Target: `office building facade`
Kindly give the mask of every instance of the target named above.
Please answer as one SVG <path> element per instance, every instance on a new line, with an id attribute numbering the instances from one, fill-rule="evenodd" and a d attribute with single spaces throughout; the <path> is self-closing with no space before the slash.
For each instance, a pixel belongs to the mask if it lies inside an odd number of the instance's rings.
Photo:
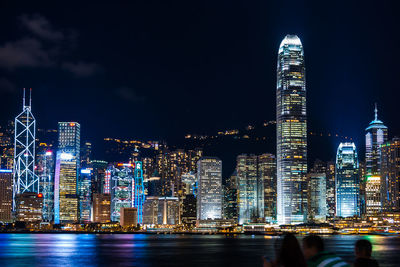
<path id="1" fill-rule="evenodd" d="M 366 133 L 365 137 L 366 143 L 366 153 L 365 157 L 366 171 L 365 189 L 366 209 L 366 213 L 370 215 L 379 213 L 382 209 L 381 182 L 381 145 L 387 141 L 387 132 L 388 130 L 381 120 L 378 119 L 377 108 L 375 105 L 375 118 L 369 125 L 366 129 Z"/>
<path id="2" fill-rule="evenodd" d="M 400 138 L 397 137 L 381 145 L 381 189 L 382 207 L 384 211 L 400 210 Z"/>
<path id="3" fill-rule="evenodd" d="M 4 223 L 8 223 L 12 222 L 13 218 L 12 217 L 12 186 L 13 174 L 12 170 L 4 169 L 0 169 L 0 222 Z"/>
<path id="4" fill-rule="evenodd" d="M 287 35 L 280 44 L 278 55 L 277 74 L 277 84 L 276 97 L 277 101 L 276 110 L 277 136 L 277 218 L 279 224 L 303 223 L 306 219 L 307 213 L 307 145 L 306 87 L 305 78 L 305 72 L 304 53 L 302 44 L 299 38 L 295 35 Z"/>
<path id="5" fill-rule="evenodd" d="M 326 221 L 327 213 L 327 209 L 326 178 L 326 173 L 310 173 L 306 176 L 308 176 L 308 186 L 309 184 L 308 193 L 308 215 L 310 220 L 313 221 L 322 222 Z"/>
<path id="6" fill-rule="evenodd" d="M 220 159 L 213 157 L 204 157 L 197 161 L 197 179 L 198 183 L 197 196 L 197 220 L 218 219 L 222 219 L 222 162 Z"/>
<path id="7" fill-rule="evenodd" d="M 335 179 L 336 193 L 336 216 L 342 217 L 360 216 L 359 197 L 359 188 L 360 184 L 359 173 L 359 167 L 358 156 L 355 144 L 353 143 L 340 143 L 337 151 L 336 160 L 336 175 Z"/>

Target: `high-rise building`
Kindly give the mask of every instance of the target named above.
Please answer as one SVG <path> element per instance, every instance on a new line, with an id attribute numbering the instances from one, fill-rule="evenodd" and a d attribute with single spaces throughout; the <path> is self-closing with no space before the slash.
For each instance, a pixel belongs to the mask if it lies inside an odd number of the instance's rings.
<path id="1" fill-rule="evenodd" d="M 4 223 L 8 223 L 12 221 L 12 184 L 13 174 L 12 170 L 4 169 L 0 169 L 0 222 Z"/>
<path id="2" fill-rule="evenodd" d="M 246 155 L 244 154 L 237 157 L 237 166 L 236 164 L 238 195 L 239 220 L 239 224 L 241 224 L 258 221 L 264 217 L 264 188 L 263 179 L 258 174 L 258 157 L 255 155 Z"/>
<path id="3" fill-rule="evenodd" d="M 385 212 L 386 211 L 400 210 L 400 138 L 397 137 L 385 143 L 381 147 L 381 186 L 382 206 Z"/>
<path id="4" fill-rule="evenodd" d="M 180 224 L 180 219 L 179 215 L 180 215 L 179 201 L 178 197 L 160 197 L 158 201 L 158 219 L 159 225 L 162 221 L 162 224 L 167 225 L 175 225 Z"/>
<path id="5" fill-rule="evenodd" d="M 49 222 L 54 220 L 54 176 L 55 162 L 54 155 L 53 151 L 46 146 L 40 146 L 37 155 L 37 161 L 36 172 L 40 180 L 40 191 L 43 195 L 43 221 Z"/>
<path id="6" fill-rule="evenodd" d="M 26 222 L 33 223 L 37 223 L 42 221 L 42 210 L 43 202 L 42 198 L 43 196 L 40 192 L 39 194 L 30 192 L 25 192 L 17 196 L 16 203 L 16 220 Z"/>
<path id="7" fill-rule="evenodd" d="M 92 190 L 91 192 L 92 187 L 91 183 L 92 179 L 92 170 L 91 168 L 87 168 L 85 169 L 81 169 L 80 174 L 78 178 L 78 186 L 79 208 L 79 221 L 84 222 L 89 222 L 91 218 L 92 196 Z"/>
<path id="8" fill-rule="evenodd" d="M 236 169 L 237 177 L 237 192 L 239 215 L 239 224 L 261 221 L 266 221 L 271 222 L 275 221 L 276 215 L 276 159 L 274 155 L 270 154 L 263 154 L 258 156 L 254 155 L 247 155 L 243 154 L 238 156 Z"/>
<path id="9" fill-rule="evenodd" d="M 93 196 L 93 204 L 92 221 L 98 223 L 107 223 L 111 221 L 111 210 L 110 212 L 111 204 L 111 196 L 108 194 L 94 193 Z"/>
<path id="10" fill-rule="evenodd" d="M 218 219 L 222 219 L 222 162 L 220 159 L 213 157 L 204 157 L 197 161 L 197 179 L 198 183 L 197 202 L 197 220 Z"/>
<path id="11" fill-rule="evenodd" d="M 332 218 L 335 216 L 336 206 L 336 197 L 335 176 L 335 163 L 331 161 L 330 160 L 327 164 L 326 173 L 326 191 L 327 199 L 326 197 L 327 205 L 327 215 Z"/>
<path id="12" fill-rule="evenodd" d="M 341 217 L 349 217 L 357 215 L 360 215 L 359 198 L 359 166 L 358 157 L 355 144 L 353 143 L 340 143 L 337 151 L 336 160 L 336 176 L 335 180 L 336 186 L 336 216 Z"/>
<path id="13" fill-rule="evenodd" d="M 195 226 L 196 220 L 196 204 L 197 200 L 195 196 L 196 195 L 190 194 L 186 195 L 185 195 L 182 201 L 182 213 L 181 220 L 183 224 L 189 227 L 191 226 L 191 227 Z"/>
<path id="14" fill-rule="evenodd" d="M 276 221 L 276 216 L 277 194 L 277 187 L 276 164 L 276 159 L 275 155 L 266 153 L 258 156 L 258 175 L 263 181 L 263 187 L 264 194 L 263 198 L 264 204 L 263 203 L 264 209 L 264 213 L 263 215 L 266 221 L 271 223 Z"/>
<path id="15" fill-rule="evenodd" d="M 111 177 L 110 181 L 111 201 L 111 220 L 116 222 L 120 222 L 120 216 L 121 208 L 128 208 L 133 207 L 134 199 L 134 186 L 133 184 L 135 179 L 134 174 L 133 164 L 129 163 L 118 163 L 117 166 L 112 166 L 106 171 L 109 171 Z"/>
<path id="16" fill-rule="evenodd" d="M 170 151 L 165 148 L 159 151 L 161 152 L 156 156 L 155 165 L 158 174 L 161 179 L 162 188 L 161 189 L 163 196 L 180 196 L 184 195 L 183 188 L 182 179 L 182 175 L 191 172 L 196 172 L 196 164 L 198 160 L 202 155 L 202 150 L 200 149 L 186 151 L 179 149 L 174 151 Z"/>
<path id="17" fill-rule="evenodd" d="M 110 186 L 109 184 L 110 180 L 108 179 L 106 182 L 106 171 L 108 164 L 106 161 L 98 160 L 91 160 L 91 165 L 93 169 L 92 184 L 92 188 L 91 190 L 93 194 L 95 193 L 99 193 L 110 194 L 110 189 L 109 191 Z"/>
<path id="18" fill-rule="evenodd" d="M 58 125 L 58 150 L 60 150 L 66 153 L 68 153 L 72 154 L 78 158 L 79 160 L 79 167 L 80 165 L 80 124 L 76 122 L 59 122 Z"/>
<path id="19" fill-rule="evenodd" d="M 70 153 L 59 151 L 57 152 L 56 159 L 55 175 L 54 186 L 54 221 L 56 224 L 61 223 L 69 223 L 78 221 L 78 201 L 79 203 L 77 192 L 77 169 L 79 158 Z"/>
<path id="20" fill-rule="evenodd" d="M 326 198 L 327 200 L 326 189 L 326 173 L 310 173 L 306 176 L 308 176 L 308 186 L 309 184 L 308 193 L 308 215 L 311 221 L 326 221 L 327 211 L 327 205 Z"/>
<path id="21" fill-rule="evenodd" d="M 336 191 L 335 182 L 335 163 L 331 161 L 327 162 L 324 162 L 318 159 L 314 162 L 314 165 L 312 169 L 311 167 L 310 173 L 316 173 L 325 174 L 326 178 L 326 198 L 327 212 L 326 216 L 333 218 L 335 215 L 336 206 L 335 201 L 335 195 Z"/>
<path id="22" fill-rule="evenodd" d="M 387 141 L 387 128 L 382 121 L 378 119 L 377 111 L 377 107 L 375 105 L 375 117 L 373 121 L 371 121 L 369 125 L 366 129 L 366 155 L 365 159 L 366 167 L 366 210 L 367 214 L 375 214 L 380 212 L 382 207 L 381 198 L 381 190 L 380 186 L 381 182 L 380 180 L 381 170 L 381 145 Z"/>
<path id="23" fill-rule="evenodd" d="M 39 178 L 35 173 L 35 145 L 36 121 L 31 111 L 31 96 L 28 105 L 25 101 L 25 90 L 24 88 L 23 105 L 23 111 L 15 118 L 14 143 L 14 178 L 13 187 L 14 185 L 13 193 L 14 209 L 17 195 L 27 192 L 39 193 Z"/>
<path id="24" fill-rule="evenodd" d="M 7 124 L 6 128 L 3 129 L 2 130 L 0 126 L 1 133 L 0 131 L 0 168 L 3 169 L 7 169 L 11 170 L 13 169 L 14 159 L 14 146 L 13 142 L 14 132 L 14 121 L 9 121 Z"/>
<path id="25" fill-rule="evenodd" d="M 92 145 L 90 142 L 85 142 L 82 147 L 81 152 L 81 167 L 82 165 L 85 169 L 86 168 L 90 165 L 91 161 Z"/>
<path id="26" fill-rule="evenodd" d="M 226 219 L 231 219 L 235 221 L 236 222 L 238 222 L 238 209 L 237 178 L 237 174 L 236 169 L 233 174 L 226 180 L 226 183 L 224 187 L 224 191 L 223 212 L 223 218 Z"/>
<path id="27" fill-rule="evenodd" d="M 58 149 L 56 157 L 55 180 L 54 206 L 55 216 L 55 223 L 66 223 L 78 221 L 79 198 L 78 195 L 78 182 L 81 159 L 80 156 L 80 124 L 76 122 L 58 122 Z"/>
<path id="28" fill-rule="evenodd" d="M 277 218 L 279 224 L 301 223 L 305 221 L 307 216 L 307 184 L 306 180 L 307 168 L 307 130 L 306 97 L 305 68 L 303 46 L 297 35 L 286 35 L 280 45 L 278 54 L 277 75 L 277 85 L 276 96 L 277 100 L 276 111 L 277 135 Z"/>
<path id="29" fill-rule="evenodd" d="M 154 225 L 156 224 L 161 225 L 175 225 L 180 223 L 179 213 L 180 215 L 179 206 L 179 201 L 177 197 L 155 197 L 149 196 L 151 197 L 146 198 L 143 208 L 143 224 L 147 224 Z"/>
<path id="30" fill-rule="evenodd" d="M 133 207 L 137 208 L 137 220 L 139 224 L 143 224 L 143 206 L 145 199 L 145 194 L 143 177 L 142 162 L 140 161 L 135 161 L 134 168 L 134 174 L 133 195 Z"/>
<path id="31" fill-rule="evenodd" d="M 138 209 L 134 207 L 130 208 L 123 207 L 122 209 L 121 207 L 120 225 L 123 227 L 136 227 L 138 223 Z"/>

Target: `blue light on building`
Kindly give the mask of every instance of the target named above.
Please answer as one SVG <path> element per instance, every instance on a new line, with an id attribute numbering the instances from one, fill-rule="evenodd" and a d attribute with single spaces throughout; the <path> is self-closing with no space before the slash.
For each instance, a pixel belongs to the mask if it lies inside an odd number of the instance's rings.
<path id="1" fill-rule="evenodd" d="M 141 224 L 143 223 L 143 206 L 145 199 L 144 188 L 143 179 L 143 175 L 142 162 L 140 161 L 136 161 L 135 164 L 134 169 L 135 167 L 134 176 L 134 191 L 133 195 L 134 195 L 133 207 L 137 207 L 138 217 L 138 223 Z"/>
<path id="2" fill-rule="evenodd" d="M 336 216 L 341 217 L 350 217 L 356 215 L 360 215 L 359 196 L 359 187 L 360 183 L 359 174 L 359 166 L 358 157 L 355 144 L 353 143 L 340 143 L 337 151 L 336 162 L 336 175 L 335 179 L 336 187 Z"/>

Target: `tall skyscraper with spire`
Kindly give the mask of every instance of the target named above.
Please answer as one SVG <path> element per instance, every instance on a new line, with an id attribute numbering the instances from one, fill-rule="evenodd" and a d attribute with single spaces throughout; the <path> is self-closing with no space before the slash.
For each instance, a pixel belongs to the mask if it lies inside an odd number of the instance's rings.
<path id="1" fill-rule="evenodd" d="M 307 184 L 306 180 L 307 166 L 307 129 L 305 67 L 303 46 L 298 36 L 294 35 L 286 35 L 279 47 L 277 67 L 277 86 L 276 95 L 277 99 L 276 110 L 277 134 L 277 219 L 279 224 L 303 223 L 307 217 Z"/>
<path id="2" fill-rule="evenodd" d="M 366 129 L 366 154 L 365 158 L 366 168 L 366 190 L 365 194 L 366 202 L 366 210 L 367 214 L 374 214 L 380 212 L 382 208 L 381 193 L 381 145 L 387 142 L 388 128 L 384 125 L 382 121 L 378 119 L 378 111 L 376 103 L 375 105 L 375 116 L 373 121 L 371 121 L 369 125 Z"/>
<path id="3" fill-rule="evenodd" d="M 24 88 L 23 103 L 23 110 L 15 119 L 14 144 L 14 169 L 13 177 L 14 175 L 13 192 L 13 207 L 15 211 L 16 198 L 19 194 L 31 192 L 32 193 L 39 193 L 39 177 L 34 173 L 35 165 L 35 144 L 36 122 L 31 110 L 31 88 L 29 92 L 29 103 L 26 102 L 25 94 L 25 90 Z"/>

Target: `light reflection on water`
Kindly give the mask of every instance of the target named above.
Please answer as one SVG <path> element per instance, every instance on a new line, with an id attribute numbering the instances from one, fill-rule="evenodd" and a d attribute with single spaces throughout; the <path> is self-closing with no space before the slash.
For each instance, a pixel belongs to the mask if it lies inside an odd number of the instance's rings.
<path id="1" fill-rule="evenodd" d="M 240 235 L 235 236 L 205 235 L 156 235 L 134 234 L 10 234 L 0 234 L 0 266 L 130 266 L 204 266 L 208 267 L 217 266 L 261 266 L 261 256 L 265 255 L 274 258 L 273 246 L 277 237 L 250 236 Z M 350 262 L 354 260 L 353 251 L 354 242 L 360 238 L 368 238 L 374 245 L 374 256 L 382 266 L 396 266 L 400 259 L 399 249 L 400 245 L 400 237 L 388 236 L 330 236 L 324 238 L 327 250 L 335 252 Z"/>

